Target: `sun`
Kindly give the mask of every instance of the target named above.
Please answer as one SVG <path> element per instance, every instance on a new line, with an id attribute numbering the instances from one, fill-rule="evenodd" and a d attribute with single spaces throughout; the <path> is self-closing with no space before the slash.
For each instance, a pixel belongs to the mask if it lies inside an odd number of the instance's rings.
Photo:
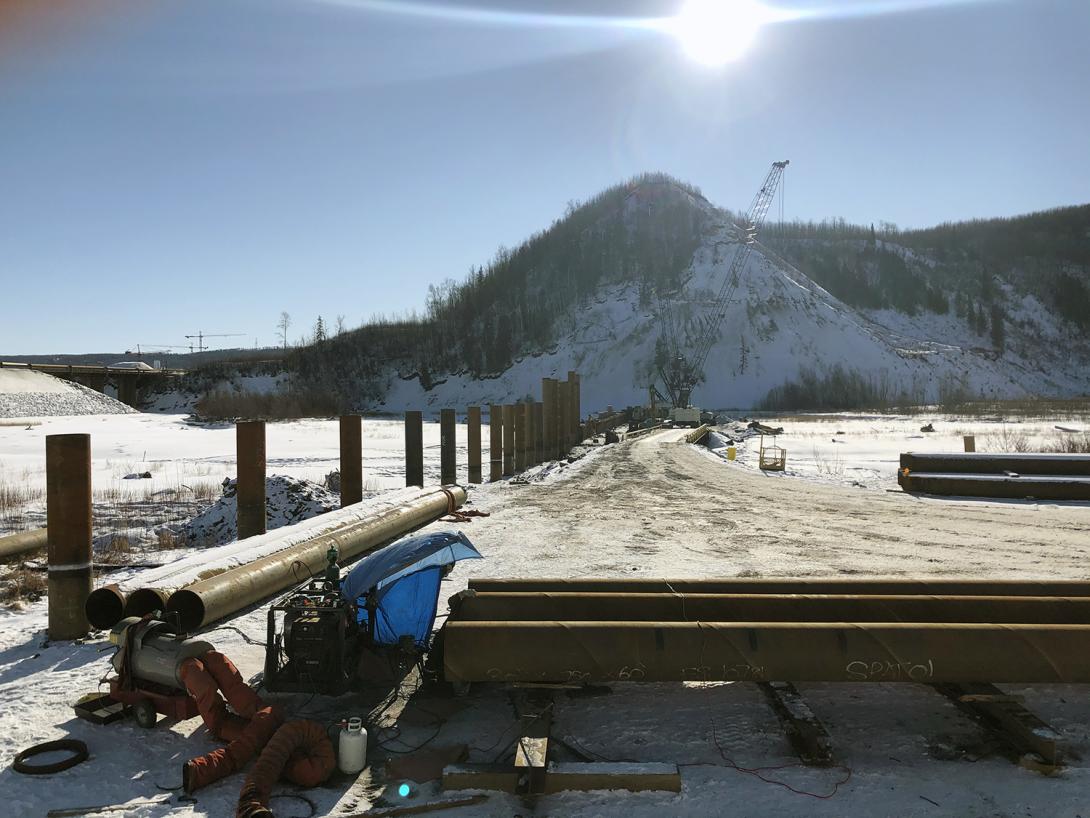
<path id="1" fill-rule="evenodd" d="M 707 66 L 719 66 L 739 59 L 748 51 L 762 26 L 776 18 L 771 9 L 754 0 L 687 0 L 679 12 L 670 22 L 670 29 L 690 58 Z"/>

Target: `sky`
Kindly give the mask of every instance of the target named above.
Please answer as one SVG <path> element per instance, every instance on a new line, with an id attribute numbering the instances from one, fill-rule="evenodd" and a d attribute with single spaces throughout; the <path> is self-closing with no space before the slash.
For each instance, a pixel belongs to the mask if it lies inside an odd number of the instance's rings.
<path id="1" fill-rule="evenodd" d="M 429 283 L 456 278 L 560 218 L 567 206 L 642 171 L 664 171 L 696 185 L 717 205 L 745 209 L 773 160 L 792 160 L 783 184 L 785 217 L 924 226 L 944 221 L 1015 214 L 1090 201 L 1090 2 L 1075 0 L 796 0 L 758 5 L 756 0 L 689 0 L 716 6 L 698 44 L 670 25 L 683 0 L 472 0 L 398 3 L 379 0 L 1 0 L 0 22 L 0 354 L 106 351 L 186 344 L 189 333 L 239 333 L 209 345 L 274 345 L 281 311 L 290 312 L 292 341 L 310 333 L 318 316 L 354 327 L 372 316 L 421 310 Z M 709 34 L 720 33 L 732 60 L 708 65 Z"/>

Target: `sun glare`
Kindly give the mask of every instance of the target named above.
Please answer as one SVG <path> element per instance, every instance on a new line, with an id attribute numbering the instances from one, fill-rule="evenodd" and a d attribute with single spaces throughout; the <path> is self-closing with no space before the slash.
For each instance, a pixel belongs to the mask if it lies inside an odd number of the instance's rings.
<path id="1" fill-rule="evenodd" d="M 671 22 L 671 29 L 690 58 L 705 65 L 718 66 L 741 58 L 750 48 L 762 25 L 773 20 L 775 16 L 770 9 L 753 0 L 687 0 L 677 15 Z"/>

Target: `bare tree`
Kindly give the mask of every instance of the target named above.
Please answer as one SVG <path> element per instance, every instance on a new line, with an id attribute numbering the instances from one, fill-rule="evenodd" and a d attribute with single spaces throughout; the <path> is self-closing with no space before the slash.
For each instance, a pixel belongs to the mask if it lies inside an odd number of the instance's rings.
<path id="1" fill-rule="evenodd" d="M 277 326 L 284 348 L 287 349 L 288 343 L 288 331 L 292 322 L 290 314 L 286 311 L 282 311 Z"/>
<path id="2" fill-rule="evenodd" d="M 336 316 L 336 334 L 339 335 L 343 334 L 346 330 L 345 317 L 342 313 Z"/>

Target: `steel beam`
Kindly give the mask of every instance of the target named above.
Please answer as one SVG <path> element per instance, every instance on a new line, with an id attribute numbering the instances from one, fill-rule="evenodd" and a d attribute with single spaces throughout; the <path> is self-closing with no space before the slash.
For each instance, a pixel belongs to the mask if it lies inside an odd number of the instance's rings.
<path id="1" fill-rule="evenodd" d="M 955 579 L 942 577 L 845 579 L 841 577 L 792 579 L 788 578 L 759 578 L 737 577 L 716 579 L 610 578 L 586 578 L 574 579 L 552 578 L 533 579 L 515 578 L 470 578 L 467 587 L 482 592 L 562 592 L 764 594 L 938 595 L 1011 596 L 1090 596 L 1090 580 L 1041 580 Z"/>
<path id="2" fill-rule="evenodd" d="M 449 621 L 444 628 L 445 677 L 448 681 L 541 682 L 552 683 L 638 681 L 763 681 L 1070 683 L 1090 683 L 1090 625 L 859 623 L 795 623 L 469 622 Z"/>
<path id="3" fill-rule="evenodd" d="M 964 596 L 889 595 L 873 596 L 843 595 L 769 595 L 555 593 L 479 593 L 470 591 L 450 600 L 456 621 L 588 621 L 839 622 L 1008 623 L 1090 624 L 1090 597 Z"/>

